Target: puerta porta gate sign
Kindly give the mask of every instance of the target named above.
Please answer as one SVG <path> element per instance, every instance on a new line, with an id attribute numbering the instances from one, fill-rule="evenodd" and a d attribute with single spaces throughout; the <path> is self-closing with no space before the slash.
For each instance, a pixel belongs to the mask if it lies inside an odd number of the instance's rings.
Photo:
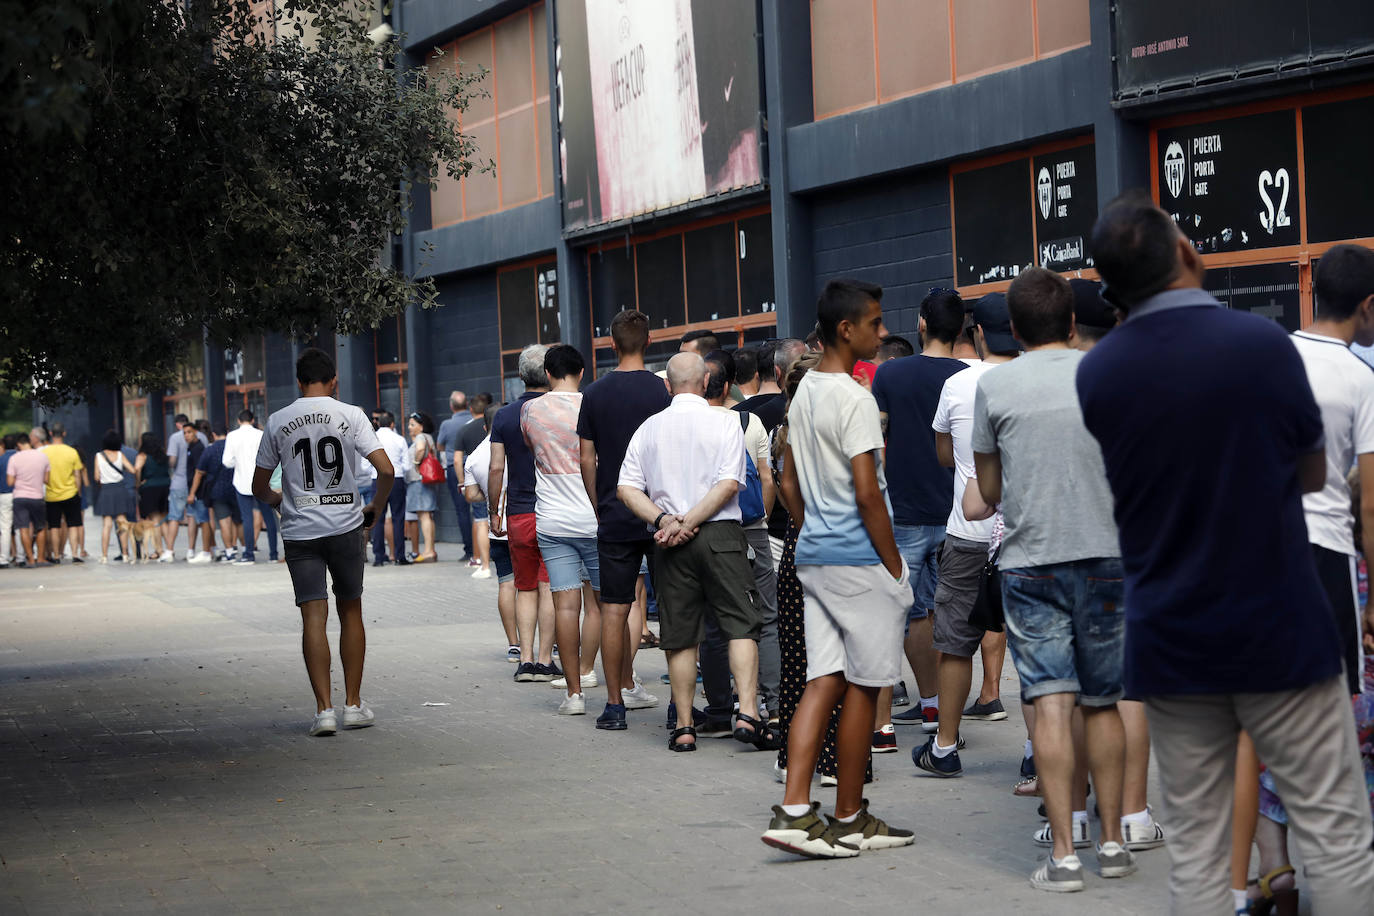
<path id="1" fill-rule="evenodd" d="M 1202 254 L 1293 245 L 1300 241 L 1299 227 L 1296 116 L 1292 109 L 1160 130 L 1157 135 L 1158 199 Z"/>
<path id="2" fill-rule="evenodd" d="M 1035 212 L 1038 265 L 1057 271 L 1073 270 L 1092 266 L 1092 260 L 1086 250 L 1086 243 L 1097 215 L 1097 201 L 1094 145 L 1087 145 L 1034 157 L 1032 167 L 1036 185 Z"/>

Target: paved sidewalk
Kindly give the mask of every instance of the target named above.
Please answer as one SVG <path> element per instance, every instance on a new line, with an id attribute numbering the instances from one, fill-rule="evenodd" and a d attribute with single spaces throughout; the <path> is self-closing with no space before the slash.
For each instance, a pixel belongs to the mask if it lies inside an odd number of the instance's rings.
<path id="1" fill-rule="evenodd" d="M 804 862 L 769 849 L 757 839 L 782 788 L 773 781 L 772 757 L 729 740 L 707 741 L 691 756 L 667 752 L 663 708 L 631 713 L 629 731 L 603 734 L 592 727 L 605 690 L 589 689 L 586 718 L 555 716 L 560 693 L 542 684 L 514 685 L 495 611 L 495 581 L 474 581 L 456 563 L 367 570 L 365 609 L 370 644 L 364 695 L 378 713 L 378 727 L 315 740 L 304 735 L 313 706 L 299 653 L 299 624 L 285 567 L 102 566 L 0 570 L 0 795 L 6 802 L 0 833 L 0 913 L 193 912 L 560 913 L 901 911 L 1152 914 L 1165 911 L 1166 852 L 1143 852 L 1138 875 L 1103 882 L 1087 850 L 1088 890 L 1078 895 L 1033 892 L 1026 880 L 1041 853 L 1029 840 L 1039 822 L 1034 803 L 1010 795 L 1024 736 L 1010 661 L 1005 682 L 1009 722 L 966 724 L 965 777 L 946 781 L 917 777 L 909 756 L 920 730 L 899 727 L 900 753 L 876 758 L 872 803 L 892 823 L 918 829 L 917 846 L 835 862 Z M 663 654 L 648 651 L 636 667 L 666 707 Z M 815 790 L 828 808 L 833 790 Z"/>

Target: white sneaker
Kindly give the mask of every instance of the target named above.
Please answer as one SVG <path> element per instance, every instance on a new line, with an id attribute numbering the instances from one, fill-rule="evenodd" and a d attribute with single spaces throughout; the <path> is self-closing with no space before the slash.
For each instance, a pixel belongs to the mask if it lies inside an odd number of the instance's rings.
<path id="1" fill-rule="evenodd" d="M 471 578 L 484 580 L 492 577 L 491 567 L 477 568 L 471 575 Z"/>
<path id="2" fill-rule="evenodd" d="M 1151 816 L 1148 824 L 1142 825 L 1129 821 L 1123 817 L 1121 823 L 1124 845 L 1127 850 L 1136 851 L 1151 849 L 1164 845 L 1166 841 L 1164 832 L 1158 823 Z"/>
<path id="3" fill-rule="evenodd" d="M 578 693 L 572 695 L 566 696 L 560 705 L 558 712 L 561 715 L 585 715 L 585 700 L 583 694 Z"/>
<path id="4" fill-rule="evenodd" d="M 779 765 L 779 764 L 775 758 L 773 765 L 773 770 L 775 779 L 777 782 L 785 785 L 787 777 L 787 770 Z"/>
<path id="5" fill-rule="evenodd" d="M 345 705 L 343 715 L 343 727 L 348 728 L 362 728 L 372 726 L 375 721 L 375 715 L 364 701 L 357 706 Z"/>
<path id="6" fill-rule="evenodd" d="M 1117 878 L 1129 876 L 1137 871 L 1137 865 L 1132 854 L 1121 845 L 1115 842 L 1110 841 L 1097 846 L 1097 853 L 1099 864 L 1099 873 L 1104 878 Z"/>
<path id="7" fill-rule="evenodd" d="M 309 736 L 331 736 L 335 734 L 338 728 L 336 712 L 332 707 L 316 714 L 309 732 Z"/>
<path id="8" fill-rule="evenodd" d="M 820 785 L 824 788 L 832 788 L 837 787 L 838 783 L 837 777 L 825 775 L 822 775 L 820 779 Z"/>
<path id="9" fill-rule="evenodd" d="M 583 674 L 580 679 L 580 683 L 582 688 L 596 687 L 600 685 L 595 669 L 587 674 Z M 566 677 L 559 677 L 549 682 L 551 687 L 566 690 L 567 684 Z"/>
<path id="10" fill-rule="evenodd" d="M 169 551 L 167 552 L 163 552 L 158 558 L 157 562 L 162 563 L 175 563 L 175 557 L 174 552 Z"/>
<path id="11" fill-rule="evenodd" d="M 642 684 L 636 683 L 633 688 L 622 690 L 622 702 L 627 710 L 652 708 L 660 704 L 657 697 L 648 693 Z"/>
<path id="12" fill-rule="evenodd" d="M 212 555 L 205 551 L 201 551 L 192 556 L 187 559 L 188 564 L 197 565 L 203 565 L 211 563 L 213 559 Z"/>
<path id="13" fill-rule="evenodd" d="M 1089 826 L 1087 820 L 1073 820 L 1073 848 L 1077 849 L 1090 847 L 1091 843 L 1089 836 Z M 1036 845 L 1044 847 L 1052 847 L 1054 843 L 1050 823 L 1047 821 L 1042 824 L 1041 828 L 1034 833 L 1033 838 Z"/>

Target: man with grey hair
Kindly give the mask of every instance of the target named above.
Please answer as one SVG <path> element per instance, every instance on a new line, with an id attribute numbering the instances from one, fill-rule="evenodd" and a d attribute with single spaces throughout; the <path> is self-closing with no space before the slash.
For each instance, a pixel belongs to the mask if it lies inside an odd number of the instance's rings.
<path id="1" fill-rule="evenodd" d="M 552 613 L 546 627 L 541 625 L 537 659 L 534 655 L 534 629 L 540 617 L 539 592 L 548 589 L 548 577 L 537 542 L 535 519 L 535 490 L 536 472 L 533 456 L 525 442 L 521 422 L 524 406 L 550 389 L 544 366 L 548 347 L 532 343 L 521 352 L 518 364 L 520 377 L 526 389 L 519 398 L 499 410 L 493 420 L 490 438 L 491 455 L 488 476 L 488 494 L 497 494 L 489 509 L 490 529 L 496 536 L 507 534 L 517 592 L 516 613 L 521 659 L 513 678 L 518 682 L 548 682 L 563 674 L 552 661 Z"/>
<path id="2" fill-rule="evenodd" d="M 753 715 L 757 712 L 758 639 L 761 627 L 761 602 L 746 555 L 748 546 L 741 523 L 739 493 L 746 481 L 746 449 L 740 424 L 735 417 L 713 410 L 706 401 L 706 364 L 696 353 L 682 352 L 669 359 L 667 374 L 673 401 L 669 407 L 647 419 L 630 440 L 618 481 L 618 499 L 655 531 L 654 582 L 660 614 L 660 641 L 667 656 L 673 700 L 683 719 L 692 708 L 697 666 L 697 652 L 709 615 L 729 641 L 729 661 L 739 702 L 733 737 L 750 745 L 777 741 L 776 731 Z M 671 732 L 669 749 L 680 752 L 696 750 L 696 730 L 689 724 Z"/>
<path id="3" fill-rule="evenodd" d="M 446 485 L 458 517 L 458 524 L 465 550 L 464 561 L 473 555 L 473 543 L 471 511 L 466 500 L 460 492 L 460 484 L 463 474 L 463 455 L 454 453 L 459 449 L 459 438 L 462 431 L 481 414 L 469 412 L 468 400 L 463 391 L 453 390 L 449 398 L 451 416 L 440 424 L 436 437 L 441 462 L 446 470 Z"/>

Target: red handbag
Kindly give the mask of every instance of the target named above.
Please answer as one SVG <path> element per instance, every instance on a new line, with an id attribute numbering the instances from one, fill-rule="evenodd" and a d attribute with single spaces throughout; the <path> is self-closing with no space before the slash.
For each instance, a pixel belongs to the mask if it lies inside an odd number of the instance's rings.
<path id="1" fill-rule="evenodd" d="M 434 447 L 429 445 L 425 458 L 421 460 L 418 469 L 422 484 L 435 484 L 444 482 L 445 478 L 444 471 L 435 453 Z"/>

